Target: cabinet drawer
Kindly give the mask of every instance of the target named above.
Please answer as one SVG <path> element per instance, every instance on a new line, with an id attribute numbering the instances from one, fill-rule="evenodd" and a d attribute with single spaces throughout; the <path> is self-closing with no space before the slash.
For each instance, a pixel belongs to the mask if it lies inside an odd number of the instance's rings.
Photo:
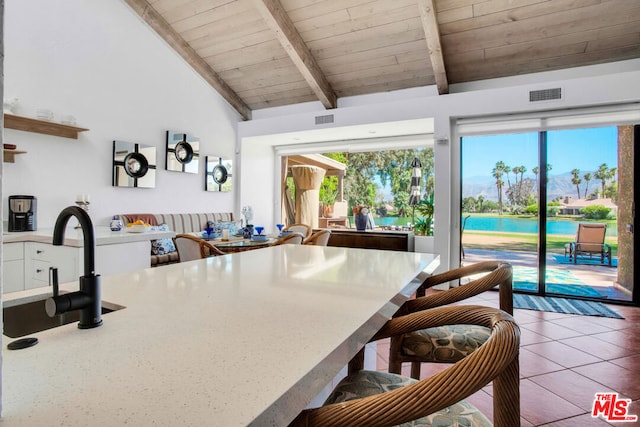
<path id="1" fill-rule="evenodd" d="M 31 265 L 31 271 L 28 273 L 32 279 L 48 282 L 49 272 L 49 268 L 51 265 L 49 262 L 43 261 L 34 260 Z"/>
<path id="2" fill-rule="evenodd" d="M 6 243 L 2 245 L 3 253 L 3 261 L 24 260 L 24 243 Z"/>
<path id="3" fill-rule="evenodd" d="M 51 260 L 55 253 L 57 248 L 52 245 L 37 243 L 30 242 L 26 244 L 26 257 L 35 260 Z"/>

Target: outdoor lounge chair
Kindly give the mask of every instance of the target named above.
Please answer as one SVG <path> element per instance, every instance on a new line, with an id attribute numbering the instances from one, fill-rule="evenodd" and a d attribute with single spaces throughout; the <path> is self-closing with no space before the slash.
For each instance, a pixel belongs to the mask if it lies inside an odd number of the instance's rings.
<path id="1" fill-rule="evenodd" d="M 606 258 L 610 267 L 612 265 L 611 250 L 611 246 L 605 243 L 606 224 L 600 223 L 579 223 L 575 241 L 565 245 L 565 256 L 568 251 L 569 256 L 569 260 L 576 264 L 578 263 L 578 257 L 583 257 L 588 256 L 591 260 L 594 255 L 600 257 L 600 263 L 604 265 Z"/>

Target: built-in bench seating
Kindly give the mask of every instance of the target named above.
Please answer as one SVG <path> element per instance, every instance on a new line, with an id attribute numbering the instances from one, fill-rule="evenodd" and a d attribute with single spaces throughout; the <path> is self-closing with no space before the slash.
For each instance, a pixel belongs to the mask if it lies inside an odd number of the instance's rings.
<path id="1" fill-rule="evenodd" d="M 121 214 L 120 217 L 125 225 L 140 219 L 153 226 L 158 227 L 166 224 L 167 229 L 179 233 L 194 233 L 203 231 L 210 223 L 220 223 L 233 221 L 233 213 L 229 212 L 217 212 L 215 213 L 187 213 L 165 214 Z M 152 241 L 151 258 L 151 267 L 175 263 L 179 261 L 178 253 L 174 250 L 166 251 L 162 248 L 170 247 L 174 249 L 172 244 L 168 245 L 160 241 Z"/>

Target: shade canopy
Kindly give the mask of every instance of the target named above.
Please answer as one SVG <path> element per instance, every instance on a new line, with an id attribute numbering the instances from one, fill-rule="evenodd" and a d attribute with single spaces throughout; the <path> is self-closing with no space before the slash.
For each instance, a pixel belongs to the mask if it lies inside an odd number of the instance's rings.
<path id="1" fill-rule="evenodd" d="M 296 222 L 309 225 L 313 228 L 318 228 L 319 196 L 319 190 L 323 179 L 325 175 L 325 169 L 314 166 L 292 166 L 291 169 L 296 189 L 296 201 L 295 212 Z"/>

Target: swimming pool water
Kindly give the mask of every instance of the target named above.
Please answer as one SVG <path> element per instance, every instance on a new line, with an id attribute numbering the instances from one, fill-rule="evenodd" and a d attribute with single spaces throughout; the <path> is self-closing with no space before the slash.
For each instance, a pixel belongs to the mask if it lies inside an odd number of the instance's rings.
<path id="1" fill-rule="evenodd" d="M 465 230 L 506 232 L 517 233 L 537 233 L 538 229 L 537 218 L 486 217 L 480 216 L 470 216 L 465 223 Z M 574 221 L 558 219 L 547 219 L 547 234 L 564 235 L 575 235 L 578 227 L 578 221 Z M 374 219 L 377 226 L 404 225 L 411 221 L 411 218 L 383 217 Z M 608 224 L 607 231 L 607 236 L 617 236 L 617 229 L 614 224 Z"/>
<path id="2" fill-rule="evenodd" d="M 465 230 L 489 231 L 524 233 L 538 233 L 538 227 L 537 218 L 532 218 L 484 217 L 477 217 L 471 216 L 466 221 L 465 226 Z M 547 219 L 547 234 L 568 235 L 575 235 L 577 230 L 578 225 L 578 221 L 561 220 Z M 617 235 L 617 229 L 610 224 L 607 226 L 607 235 L 612 236 Z"/>

